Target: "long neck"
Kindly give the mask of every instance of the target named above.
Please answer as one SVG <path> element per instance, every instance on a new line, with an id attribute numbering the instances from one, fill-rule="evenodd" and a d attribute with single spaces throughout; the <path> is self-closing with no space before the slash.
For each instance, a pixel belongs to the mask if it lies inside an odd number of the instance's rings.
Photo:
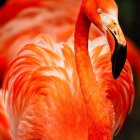
<path id="1" fill-rule="evenodd" d="M 99 94 L 97 81 L 96 80 L 94 70 L 93 71 L 88 51 L 88 37 L 90 25 L 91 23 L 81 10 L 80 11 L 77 22 L 75 32 L 75 53 L 76 65 L 80 83 L 84 100 L 85 103 L 87 108 L 87 112 L 89 123 L 89 135 L 96 140 L 96 139 L 101 140 L 99 139 L 106 140 L 110 140 L 111 138 L 111 124 L 109 119 L 109 115 L 105 108 L 105 102 L 102 96 Z"/>
<path id="2" fill-rule="evenodd" d="M 84 14 L 82 11 L 79 14 L 77 21 L 75 32 L 75 56 L 77 68 L 78 74 L 80 80 L 80 84 L 83 92 L 84 98 L 87 103 L 90 97 L 88 90 L 90 90 L 91 87 L 94 91 L 94 88 L 92 87 L 96 87 L 96 83 L 97 83 L 95 78 L 90 59 L 88 52 L 88 40 L 89 30 L 91 22 L 89 20 Z"/>

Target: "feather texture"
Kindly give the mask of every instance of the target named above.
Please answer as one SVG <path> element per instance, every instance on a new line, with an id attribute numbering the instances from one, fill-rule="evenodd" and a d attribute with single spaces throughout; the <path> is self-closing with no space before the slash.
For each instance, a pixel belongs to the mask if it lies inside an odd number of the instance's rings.
<path id="1" fill-rule="evenodd" d="M 23 136 L 26 136 L 25 139 L 41 138 L 44 139 L 74 139 L 81 140 L 88 139 L 89 135 L 88 125 L 88 117 L 86 109 L 86 103 L 83 99 L 77 73 L 73 48 L 73 39 L 71 39 L 66 43 L 55 43 L 47 37 L 43 35 L 33 40 L 30 44 L 23 47 L 15 59 L 11 64 L 5 79 L 4 88 L 4 93 L 8 112 L 8 116 L 10 120 L 10 125 L 14 138 L 23 140 Z M 134 97 L 134 93 L 132 81 L 132 75 L 128 60 L 120 76 L 117 80 L 114 80 L 111 73 L 110 54 L 110 50 L 105 37 L 100 37 L 92 41 L 89 41 L 89 52 L 93 69 L 96 74 L 96 80 L 97 80 L 101 96 L 103 96 L 110 119 L 112 126 L 112 135 L 121 128 L 127 113 L 132 107 Z M 52 131 L 54 135 L 51 135 Z"/>

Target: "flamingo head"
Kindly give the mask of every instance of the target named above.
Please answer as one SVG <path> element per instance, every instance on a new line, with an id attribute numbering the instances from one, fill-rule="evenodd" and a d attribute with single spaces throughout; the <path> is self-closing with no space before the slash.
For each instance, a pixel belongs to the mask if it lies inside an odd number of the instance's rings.
<path id="1" fill-rule="evenodd" d="M 118 20 L 118 9 L 117 5 L 114 0 L 83 0 L 82 8 L 85 13 L 85 14 L 91 22 L 92 23 L 102 32 L 107 36 L 107 38 L 110 48 L 112 56 L 111 55 L 112 67 L 112 71 L 114 79 L 117 79 L 119 76 L 124 66 L 126 60 L 127 52 L 127 48 L 126 41 L 120 26 Z"/>

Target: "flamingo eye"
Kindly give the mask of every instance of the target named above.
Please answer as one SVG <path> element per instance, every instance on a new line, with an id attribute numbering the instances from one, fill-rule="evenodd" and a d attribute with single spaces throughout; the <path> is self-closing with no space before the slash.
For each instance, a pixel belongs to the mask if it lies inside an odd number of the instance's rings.
<path id="1" fill-rule="evenodd" d="M 98 14 L 101 14 L 102 12 L 101 8 L 98 8 L 97 10 Z"/>

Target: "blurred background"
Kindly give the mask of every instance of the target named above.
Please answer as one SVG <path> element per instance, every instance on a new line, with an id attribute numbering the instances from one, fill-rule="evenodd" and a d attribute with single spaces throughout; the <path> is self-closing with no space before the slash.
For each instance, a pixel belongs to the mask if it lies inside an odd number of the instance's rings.
<path id="1" fill-rule="evenodd" d="M 116 0 L 117 3 L 119 7 L 119 21 L 123 31 L 126 36 L 130 38 L 139 49 L 140 49 L 140 7 L 139 0 Z M 126 120 L 120 132 L 114 138 L 114 140 L 140 140 L 140 88 L 137 83 L 138 83 L 138 79 L 136 74 L 134 71 L 134 75 L 135 93 L 135 97 L 134 106 L 130 115 L 128 115 Z M 0 0 L 0 4 L 1 6 L 4 1 L 5 0 Z M 140 61 L 139 58 L 138 60 L 134 60 L 136 61 Z M 140 72 L 139 73 L 140 75 Z M 140 80 L 139 81 L 140 83 Z"/>
<path id="2" fill-rule="evenodd" d="M 128 36 L 140 49 L 140 7 L 139 0 L 116 0 L 117 4 L 118 2 L 119 10 L 119 19 L 122 29 L 126 36 Z M 134 106 L 131 113 L 127 118 L 121 130 L 118 135 L 114 137 L 114 140 L 140 140 L 140 91 L 138 91 L 138 86 L 135 73 L 134 74 L 135 92 L 135 97 Z M 140 60 L 134 60 L 136 61 L 140 61 Z"/>
<path id="3" fill-rule="evenodd" d="M 140 16 L 139 18 L 140 12 L 140 5 L 138 0 L 116 0 L 117 3 L 119 7 L 119 19 L 121 26 L 123 29 L 124 33 L 128 36 L 139 46 L 140 46 Z"/>

